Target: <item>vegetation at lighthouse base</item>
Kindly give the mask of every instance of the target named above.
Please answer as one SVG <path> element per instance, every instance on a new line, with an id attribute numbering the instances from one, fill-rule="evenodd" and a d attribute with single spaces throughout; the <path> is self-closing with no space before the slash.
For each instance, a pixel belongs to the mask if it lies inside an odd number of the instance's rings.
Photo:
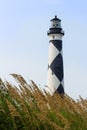
<path id="1" fill-rule="evenodd" d="M 87 130 L 87 101 L 80 97 L 80 99 L 76 101 L 75 101 L 67 95 L 65 94 L 63 98 L 62 98 L 57 94 L 56 93 L 52 96 L 44 91 L 44 92 L 38 88 L 36 84 L 32 81 L 28 84 L 22 76 L 16 74 L 12 74 L 12 75 L 16 80 L 18 84 L 17 86 L 13 85 L 6 81 L 5 82 L 0 79 L 0 130 Z"/>

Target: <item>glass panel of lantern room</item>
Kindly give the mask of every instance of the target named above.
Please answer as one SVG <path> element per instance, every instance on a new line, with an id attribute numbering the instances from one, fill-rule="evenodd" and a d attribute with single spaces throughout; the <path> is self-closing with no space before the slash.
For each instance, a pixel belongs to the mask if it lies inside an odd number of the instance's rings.
<path id="1" fill-rule="evenodd" d="M 53 28 L 57 28 L 61 27 L 61 21 L 55 20 L 56 21 L 51 21 L 51 27 Z"/>

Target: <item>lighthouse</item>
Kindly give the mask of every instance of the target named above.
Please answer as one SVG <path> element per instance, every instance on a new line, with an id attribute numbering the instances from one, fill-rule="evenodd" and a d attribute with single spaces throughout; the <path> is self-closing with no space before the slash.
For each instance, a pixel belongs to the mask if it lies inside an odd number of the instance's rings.
<path id="1" fill-rule="evenodd" d="M 64 36 L 64 32 L 61 26 L 61 20 L 56 16 L 51 20 L 49 21 L 51 21 L 51 25 L 48 32 L 47 33 L 48 37 L 49 35 L 49 49 L 48 64 L 47 80 L 47 87 L 46 87 L 48 92 L 52 95 L 56 92 L 57 92 L 61 95 L 65 94 L 64 93 L 64 77 L 63 62 L 62 44 L 62 37 Z"/>

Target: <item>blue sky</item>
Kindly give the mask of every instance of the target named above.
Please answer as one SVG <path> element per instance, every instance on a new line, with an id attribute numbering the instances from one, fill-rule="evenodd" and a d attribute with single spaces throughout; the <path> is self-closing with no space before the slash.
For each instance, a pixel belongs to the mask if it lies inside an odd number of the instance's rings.
<path id="1" fill-rule="evenodd" d="M 26 81 L 31 79 L 33 80 L 43 88 L 46 83 L 47 77 L 48 52 L 49 46 L 49 39 L 47 36 L 47 30 L 49 29 L 50 23 L 50 19 L 54 18 L 55 13 L 62 21 L 62 25 L 65 32 L 65 36 L 63 38 L 63 54 L 64 62 L 65 88 L 65 92 L 73 98 L 77 99 L 79 94 L 80 95 L 85 98 L 87 98 L 87 78 L 86 80 L 87 74 L 87 1 L 85 0 L 31 0 L 0 0 L 0 77 L 5 80 L 6 79 L 10 81 L 14 80 L 8 75 L 12 73 L 16 73 L 20 74 L 25 77 Z"/>

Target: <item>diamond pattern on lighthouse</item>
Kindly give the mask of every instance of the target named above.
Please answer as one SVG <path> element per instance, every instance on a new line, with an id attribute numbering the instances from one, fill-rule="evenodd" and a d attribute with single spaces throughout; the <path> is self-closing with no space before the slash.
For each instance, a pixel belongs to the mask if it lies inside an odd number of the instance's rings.
<path id="1" fill-rule="evenodd" d="M 53 72 L 60 81 L 60 83 L 63 79 L 63 60 L 61 54 L 60 54 L 57 56 L 56 57 L 51 64 L 50 67 Z"/>
<path id="2" fill-rule="evenodd" d="M 61 94 L 64 94 L 64 89 L 62 85 L 63 84 L 60 84 L 57 89 L 56 91 Z"/>
<path id="3" fill-rule="evenodd" d="M 50 65 L 54 59 L 59 53 L 58 49 L 56 48 L 52 42 L 51 41 L 49 47 L 49 51 L 48 64 Z"/>
<path id="4" fill-rule="evenodd" d="M 55 74 L 52 74 L 52 72 L 51 68 L 49 68 L 48 73 L 48 83 L 46 83 L 51 85 L 47 87 L 49 87 L 51 88 L 48 88 L 48 90 L 50 93 L 54 93 L 57 89 L 57 88 L 60 84 L 60 82 L 58 78 L 57 78 Z"/>
<path id="5" fill-rule="evenodd" d="M 60 40 L 51 40 L 50 43 L 51 41 L 53 45 L 60 51 L 62 50 L 62 41 Z"/>

